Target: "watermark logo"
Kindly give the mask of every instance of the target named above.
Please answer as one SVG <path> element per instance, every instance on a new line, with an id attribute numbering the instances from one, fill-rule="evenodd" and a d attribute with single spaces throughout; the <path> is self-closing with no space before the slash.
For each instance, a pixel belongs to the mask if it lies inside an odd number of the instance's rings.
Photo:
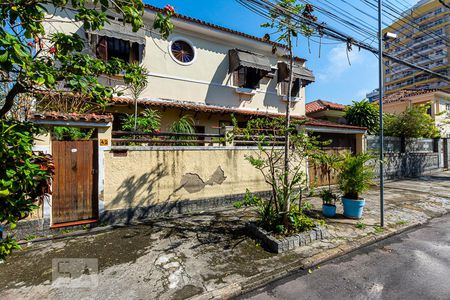
<path id="1" fill-rule="evenodd" d="M 78 289 L 76 288 L 94 288 L 98 286 L 98 259 L 90 258 L 56 258 L 52 260 L 52 286 Z"/>

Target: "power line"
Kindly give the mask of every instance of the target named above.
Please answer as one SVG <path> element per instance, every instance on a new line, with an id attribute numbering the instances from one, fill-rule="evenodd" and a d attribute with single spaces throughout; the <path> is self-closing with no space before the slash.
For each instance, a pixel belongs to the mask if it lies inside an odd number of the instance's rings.
<path id="1" fill-rule="evenodd" d="M 268 0 L 238 0 L 238 2 L 248 2 L 249 6 L 255 5 L 261 9 L 261 8 L 269 13 L 273 10 L 275 10 L 286 16 L 299 23 L 302 22 L 311 27 L 322 33 L 322 34 L 358 47 L 369 51 L 373 53 L 378 53 L 378 49 L 371 46 L 366 43 L 359 41 L 354 38 L 335 29 L 325 24 L 320 24 L 314 21 L 308 19 L 300 15 L 296 14 L 292 11 L 277 4 L 275 4 Z M 448 77 L 433 71 L 403 60 L 389 54 L 385 54 L 384 57 L 396 62 L 406 65 L 412 68 L 417 69 L 434 76 L 450 82 L 450 78 Z"/>

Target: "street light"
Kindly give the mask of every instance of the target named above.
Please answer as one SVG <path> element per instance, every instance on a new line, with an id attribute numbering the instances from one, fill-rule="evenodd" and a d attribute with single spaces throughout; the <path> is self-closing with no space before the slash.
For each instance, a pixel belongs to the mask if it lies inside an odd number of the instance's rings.
<path id="1" fill-rule="evenodd" d="M 382 10 L 383 0 L 378 0 L 378 15 L 379 53 L 379 109 L 380 131 L 379 135 L 380 141 L 380 181 L 380 226 L 384 228 L 384 164 L 384 139 L 383 116 L 383 105 L 384 83 L 383 53 L 383 44 L 384 40 L 392 40 L 397 38 L 397 35 L 393 33 L 387 32 L 383 35 L 382 28 Z"/>

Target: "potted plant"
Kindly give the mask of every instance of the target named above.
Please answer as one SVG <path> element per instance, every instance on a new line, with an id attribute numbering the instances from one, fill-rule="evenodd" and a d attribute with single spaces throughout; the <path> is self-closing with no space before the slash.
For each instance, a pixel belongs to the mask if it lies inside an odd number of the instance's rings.
<path id="1" fill-rule="evenodd" d="M 363 213 L 363 209 L 365 205 L 365 200 L 359 196 L 360 194 L 369 189 L 370 186 L 374 177 L 374 172 L 372 167 L 366 163 L 374 157 L 366 153 L 354 155 L 350 153 L 345 153 L 339 167 L 338 182 L 341 191 L 343 195 L 342 197 L 342 201 L 344 209 L 344 216 L 349 218 L 360 219 Z"/>
<path id="2" fill-rule="evenodd" d="M 331 191 L 332 190 L 322 190 L 320 194 L 323 203 L 322 206 L 322 212 L 323 216 L 328 217 L 330 218 L 335 216 L 336 214 L 336 202 L 339 196 Z"/>

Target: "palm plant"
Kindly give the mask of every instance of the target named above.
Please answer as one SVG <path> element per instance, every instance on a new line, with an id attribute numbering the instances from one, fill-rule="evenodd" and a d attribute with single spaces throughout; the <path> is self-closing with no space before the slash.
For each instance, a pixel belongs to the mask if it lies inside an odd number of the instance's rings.
<path id="1" fill-rule="evenodd" d="M 193 118 L 189 115 L 184 115 L 178 120 L 172 123 L 172 124 L 169 129 L 170 132 L 177 133 L 186 134 L 186 136 L 181 135 L 179 136 L 172 136 L 171 139 L 176 140 L 192 140 L 196 139 L 196 137 L 191 135 L 195 133 L 195 128 L 194 126 L 195 122 Z M 192 143 L 179 143 L 179 145 L 189 145 Z"/>
<path id="2" fill-rule="evenodd" d="M 374 177 L 374 172 L 372 166 L 368 166 L 367 162 L 373 159 L 372 155 L 366 153 L 354 155 L 350 153 L 343 154 L 342 160 L 339 166 L 338 182 L 344 198 L 358 200 L 361 193 L 369 189 L 370 186 Z"/>

